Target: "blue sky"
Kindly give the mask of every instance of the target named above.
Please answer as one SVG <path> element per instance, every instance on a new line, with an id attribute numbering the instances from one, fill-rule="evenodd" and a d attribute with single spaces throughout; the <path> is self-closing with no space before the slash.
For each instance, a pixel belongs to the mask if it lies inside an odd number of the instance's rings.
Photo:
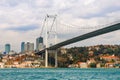
<path id="1" fill-rule="evenodd" d="M 0 51 L 4 51 L 4 46 L 6 43 L 10 43 L 12 47 L 12 49 L 16 51 L 20 51 L 20 43 L 23 41 L 27 42 L 28 41 L 36 43 L 35 42 L 35 38 L 39 36 L 40 34 L 42 24 L 43 20 L 47 13 L 48 14 L 53 14 L 51 15 L 57 14 L 59 19 L 58 21 L 64 24 L 74 25 L 78 25 L 74 27 L 77 29 L 69 29 L 71 30 L 69 31 L 63 30 L 68 28 L 65 26 L 59 24 L 58 35 L 60 35 L 60 37 L 58 41 L 62 41 L 72 37 L 76 35 L 82 34 L 88 32 L 92 30 L 81 30 L 83 31 L 78 30 L 81 26 L 83 27 L 87 27 L 101 25 L 109 24 L 109 23 L 120 20 L 120 0 L 75 0 L 1 0 L 0 3 L 0 42 Z M 115 31 L 117 32 L 107 34 L 105 35 L 94 38 L 93 39 L 94 40 L 93 45 L 101 43 L 102 44 L 120 44 L 118 40 L 120 40 L 120 38 L 118 37 L 120 34 L 120 32 L 119 31 Z M 91 41 L 92 39 L 91 39 L 78 43 L 72 45 L 74 45 L 78 46 L 87 45 L 92 45 L 92 44 Z M 101 39 L 102 41 L 102 42 L 100 41 Z M 61 31 L 62 28 L 62 33 Z M 3 34 L 4 32 L 4 36 Z"/>

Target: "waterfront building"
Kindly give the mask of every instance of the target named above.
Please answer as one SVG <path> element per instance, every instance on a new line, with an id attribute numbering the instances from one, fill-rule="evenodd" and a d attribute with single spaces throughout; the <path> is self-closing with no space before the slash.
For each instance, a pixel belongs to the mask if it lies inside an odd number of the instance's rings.
<path id="1" fill-rule="evenodd" d="M 101 56 L 100 59 L 103 59 L 109 62 L 112 61 L 118 61 L 119 59 L 120 58 L 114 55 L 108 55 L 106 56 Z"/>
<path id="2" fill-rule="evenodd" d="M 36 40 L 36 49 L 37 51 L 43 49 L 44 48 L 43 41 L 43 37 L 38 37 Z"/>
<path id="3" fill-rule="evenodd" d="M 12 50 L 9 52 L 9 56 L 10 55 L 16 54 L 16 52 Z"/>
<path id="4" fill-rule="evenodd" d="M 0 68 L 4 68 L 5 63 L 1 62 L 0 63 Z"/>
<path id="5" fill-rule="evenodd" d="M 5 52 L 8 53 L 9 53 L 11 48 L 10 44 L 6 44 L 5 47 Z"/>
<path id="6" fill-rule="evenodd" d="M 34 51 L 34 43 L 27 42 L 25 45 L 25 51 Z"/>
<path id="7" fill-rule="evenodd" d="M 88 64 L 85 62 L 78 62 L 78 66 L 81 68 L 88 68 Z"/>
<path id="8" fill-rule="evenodd" d="M 25 50 L 25 42 L 22 42 L 21 45 L 21 52 L 24 52 Z"/>

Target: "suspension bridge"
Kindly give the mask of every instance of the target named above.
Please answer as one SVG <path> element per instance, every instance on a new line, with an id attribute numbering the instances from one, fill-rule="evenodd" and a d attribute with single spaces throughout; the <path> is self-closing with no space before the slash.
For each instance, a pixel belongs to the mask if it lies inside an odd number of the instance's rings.
<path id="1" fill-rule="evenodd" d="M 48 54 L 50 50 L 53 50 L 55 54 L 55 67 L 57 67 L 57 49 L 64 46 L 74 43 L 79 41 L 83 41 L 83 40 L 97 36 L 108 33 L 114 31 L 115 31 L 120 29 L 120 21 L 118 21 L 114 23 L 107 25 L 104 27 L 100 29 L 99 29 L 86 33 L 85 34 L 76 36 L 64 41 L 57 43 L 57 29 L 56 31 L 57 27 L 57 22 L 56 18 L 57 20 L 57 15 L 47 15 L 44 20 L 43 26 L 42 28 L 41 35 L 43 32 L 44 27 L 45 29 L 45 33 L 44 31 L 45 35 L 45 48 L 42 50 L 35 53 L 38 54 L 45 53 L 45 67 L 48 67 Z M 51 38 L 54 38 L 54 44 L 52 46 L 48 46 L 49 40 L 48 40 L 50 36 L 51 33 L 55 36 Z M 49 18 L 53 20 L 52 24 L 51 25 L 49 29 L 48 27 L 49 25 L 47 24 L 49 23 L 48 20 Z M 52 26 L 55 25 L 55 27 Z"/>

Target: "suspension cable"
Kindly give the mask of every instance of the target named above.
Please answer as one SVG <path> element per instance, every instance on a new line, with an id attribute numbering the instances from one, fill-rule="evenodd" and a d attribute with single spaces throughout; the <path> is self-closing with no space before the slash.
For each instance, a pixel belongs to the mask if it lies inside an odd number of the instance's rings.
<path id="1" fill-rule="evenodd" d="M 45 19 L 44 19 L 41 31 L 40 36 L 42 36 L 45 24 L 47 18 L 45 16 Z"/>
<path id="2" fill-rule="evenodd" d="M 82 26 L 82 27 L 70 24 L 61 23 L 60 21 L 60 24 L 65 26 L 69 26 L 69 28 L 77 29 L 94 29 L 103 28 L 103 27 L 111 25 L 116 23 L 120 23 L 120 20 L 118 20 L 113 22 L 112 22 L 108 24 L 101 25 L 97 25 L 92 27 L 93 26 L 85 27 L 87 26 Z M 80 28 L 78 28 L 78 27 L 79 27 Z"/>

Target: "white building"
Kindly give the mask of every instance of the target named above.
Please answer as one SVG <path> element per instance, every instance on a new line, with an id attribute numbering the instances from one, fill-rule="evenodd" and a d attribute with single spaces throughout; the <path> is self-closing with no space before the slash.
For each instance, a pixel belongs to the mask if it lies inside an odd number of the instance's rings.
<path id="1" fill-rule="evenodd" d="M 4 64 L 5 65 L 3 62 L 0 62 L 0 68 L 4 68 Z"/>
<path id="2" fill-rule="evenodd" d="M 27 42 L 25 45 L 25 51 L 34 51 L 34 43 Z"/>
<path id="3" fill-rule="evenodd" d="M 88 64 L 85 62 L 81 62 L 80 64 L 79 62 L 79 67 L 82 68 L 88 68 Z"/>

